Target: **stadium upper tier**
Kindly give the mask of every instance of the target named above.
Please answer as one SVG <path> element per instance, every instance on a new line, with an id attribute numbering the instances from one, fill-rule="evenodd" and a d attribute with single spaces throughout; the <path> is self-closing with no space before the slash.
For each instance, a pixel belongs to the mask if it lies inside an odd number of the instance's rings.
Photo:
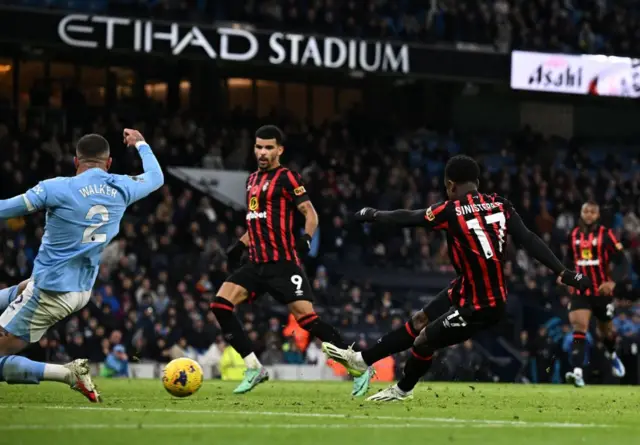
<path id="1" fill-rule="evenodd" d="M 637 57 L 640 53 L 640 32 L 637 2 L 601 2 L 544 0 L 530 1 L 510 1 L 502 0 L 468 1 L 440 0 L 428 1 L 414 0 L 258 0 L 249 2 L 202 0 L 178 1 L 146 0 L 3 0 L 3 4 L 60 9 L 98 13 L 106 13 L 202 22 L 221 21 L 238 21 L 273 29 L 376 38 L 389 38 L 428 43 L 473 43 L 492 46 L 502 50 L 515 49 L 560 52 L 601 53 Z"/>

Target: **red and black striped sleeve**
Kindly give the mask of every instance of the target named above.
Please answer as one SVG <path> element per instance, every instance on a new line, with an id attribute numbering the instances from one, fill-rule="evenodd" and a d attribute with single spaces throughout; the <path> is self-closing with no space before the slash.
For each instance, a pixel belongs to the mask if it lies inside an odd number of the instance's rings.
<path id="1" fill-rule="evenodd" d="M 309 196 L 304 185 L 300 175 L 296 172 L 289 170 L 287 170 L 281 175 L 284 192 L 288 199 L 293 201 L 297 205 L 310 200 Z"/>
<path id="2" fill-rule="evenodd" d="M 624 253 L 624 248 L 621 242 L 616 237 L 611 229 L 605 229 L 605 250 L 611 255 L 611 259 L 615 266 L 611 271 L 611 277 L 614 282 L 619 283 L 626 279 L 627 279 L 630 266 L 627 258 Z"/>
<path id="3" fill-rule="evenodd" d="M 619 251 L 623 251 L 623 245 L 619 242 L 611 229 L 606 229 L 605 233 L 605 237 L 606 243 L 605 245 L 607 250 L 612 253 Z"/>
<path id="4" fill-rule="evenodd" d="M 428 229 L 435 230 L 444 230 L 448 228 L 449 215 L 451 210 L 450 201 L 443 201 L 426 208 L 424 215 L 424 224 Z"/>

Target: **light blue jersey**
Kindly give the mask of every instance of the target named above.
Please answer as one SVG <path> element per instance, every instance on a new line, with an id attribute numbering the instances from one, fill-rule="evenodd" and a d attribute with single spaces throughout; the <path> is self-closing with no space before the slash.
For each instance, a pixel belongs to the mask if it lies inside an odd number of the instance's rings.
<path id="1" fill-rule="evenodd" d="M 45 231 L 35 262 L 32 277 L 36 288 L 55 292 L 78 292 L 91 290 L 98 274 L 101 255 L 106 246 L 118 233 L 121 220 L 127 207 L 161 187 L 164 181 L 163 173 L 148 144 L 138 142 L 137 147 L 143 163 L 144 174 L 134 177 L 112 174 L 98 168 L 92 168 L 74 177 L 60 177 L 43 181 L 22 195 L 0 202 L 0 218 L 9 218 L 47 209 Z"/>

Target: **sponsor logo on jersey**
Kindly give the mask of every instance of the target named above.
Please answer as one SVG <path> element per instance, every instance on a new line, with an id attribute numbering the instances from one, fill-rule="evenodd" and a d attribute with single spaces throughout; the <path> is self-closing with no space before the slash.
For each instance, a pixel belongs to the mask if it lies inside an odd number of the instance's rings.
<path id="1" fill-rule="evenodd" d="M 252 211 L 254 211 L 258 209 L 258 199 L 255 197 L 251 197 L 249 203 L 249 209 Z"/>
<path id="2" fill-rule="evenodd" d="M 268 216 L 267 215 L 266 211 L 261 212 L 257 212 L 253 211 L 246 214 L 246 220 L 260 219 L 264 219 Z"/>
<path id="3" fill-rule="evenodd" d="M 300 196 L 306 193 L 306 190 L 304 186 L 300 186 L 294 189 L 294 193 L 296 196 Z"/>
<path id="4" fill-rule="evenodd" d="M 426 211 L 425 218 L 429 221 L 433 221 L 435 218 L 435 216 L 430 206 Z"/>
<path id="5" fill-rule="evenodd" d="M 140 176 L 130 176 L 131 179 L 138 182 L 144 182 L 144 178 L 143 178 Z"/>
<path id="6" fill-rule="evenodd" d="M 583 248 L 581 252 L 581 258 L 585 260 L 590 260 L 594 257 L 593 256 L 591 249 L 585 249 Z"/>

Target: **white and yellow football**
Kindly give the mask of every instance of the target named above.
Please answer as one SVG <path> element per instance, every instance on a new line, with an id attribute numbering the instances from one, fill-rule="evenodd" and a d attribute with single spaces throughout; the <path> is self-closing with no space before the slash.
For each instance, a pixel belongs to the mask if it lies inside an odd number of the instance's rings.
<path id="1" fill-rule="evenodd" d="M 202 385 L 203 381 L 203 371 L 200 365 L 194 360 L 187 358 L 177 358 L 168 363 L 164 369 L 162 379 L 165 389 L 172 395 L 176 397 L 187 397 L 197 392 Z"/>

